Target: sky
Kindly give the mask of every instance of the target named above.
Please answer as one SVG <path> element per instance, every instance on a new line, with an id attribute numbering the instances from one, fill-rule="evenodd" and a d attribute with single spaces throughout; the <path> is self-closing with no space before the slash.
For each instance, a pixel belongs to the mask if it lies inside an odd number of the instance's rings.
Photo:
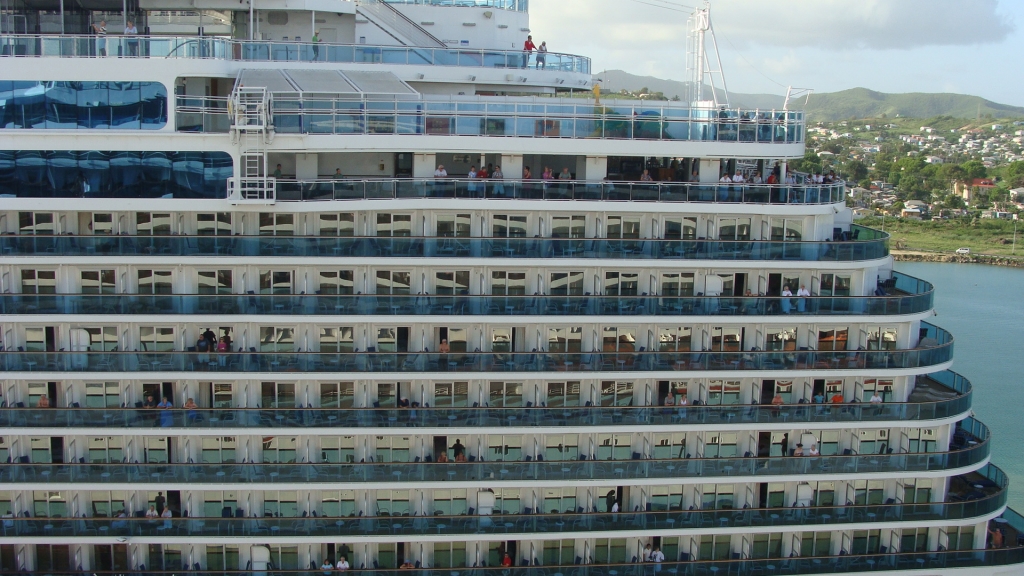
<path id="1" fill-rule="evenodd" d="M 712 0 L 711 15 L 728 87 L 732 92 L 785 94 L 786 86 L 814 89 L 818 93 L 863 87 L 882 92 L 949 92 L 981 96 L 998 103 L 1024 106 L 1024 0 Z M 677 80 L 686 80 L 687 17 L 698 0 L 530 0 L 531 30 L 537 43 L 546 39 L 550 51 L 587 55 L 593 59 L 593 70 L 621 69 L 634 74 Z"/>

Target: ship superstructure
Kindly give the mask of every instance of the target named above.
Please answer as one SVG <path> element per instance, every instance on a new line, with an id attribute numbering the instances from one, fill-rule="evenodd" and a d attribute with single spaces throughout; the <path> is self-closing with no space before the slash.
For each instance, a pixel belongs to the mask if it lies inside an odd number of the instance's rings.
<path id="1" fill-rule="evenodd" d="M 804 153 L 804 115 L 799 110 L 740 110 L 703 97 L 677 102 L 595 99 L 589 58 L 521 48 L 530 30 L 526 0 L 186 3 L 163 0 L 75 6 L 42 0 L 3 7 L 0 65 L 0 371 L 0 571 L 46 574 L 326 573 L 329 565 L 380 573 L 406 568 L 433 575 L 675 574 L 764 576 L 849 571 L 994 574 L 1021 573 L 1023 519 L 1007 507 L 1007 478 L 990 462 L 990 432 L 971 412 L 972 384 L 952 371 L 953 337 L 933 322 L 933 286 L 894 271 L 885 233 L 854 224 L 843 182 L 817 183 L 787 167 Z"/>

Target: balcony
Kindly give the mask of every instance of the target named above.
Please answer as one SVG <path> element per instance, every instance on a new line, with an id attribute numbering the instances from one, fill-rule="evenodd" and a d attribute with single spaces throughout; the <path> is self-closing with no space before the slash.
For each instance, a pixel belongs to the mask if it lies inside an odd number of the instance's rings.
<path id="1" fill-rule="evenodd" d="M 847 449 L 843 455 L 825 456 L 646 459 L 621 460 L 507 461 L 474 461 L 462 463 L 406 462 L 314 463 L 190 463 L 185 464 L 151 463 L 82 463 L 60 464 L 31 463 L 26 455 L 16 459 L 16 463 L 0 468 L 0 485 L 68 485 L 86 483 L 159 485 L 192 483 L 225 485 L 256 483 L 272 486 L 325 482 L 338 483 L 433 483 L 456 482 L 603 481 L 612 482 L 700 477 L 705 483 L 754 481 L 758 478 L 804 475 L 831 477 L 839 475 L 950 472 L 974 467 L 988 459 L 990 451 L 989 430 L 982 424 L 969 417 L 962 422 L 962 429 L 971 433 L 963 438 L 976 438 L 950 452 L 873 454 L 859 455 Z"/>
<path id="2" fill-rule="evenodd" d="M 518 70 L 523 68 L 523 51 L 482 50 L 447 48 L 429 48 L 293 42 L 247 41 L 216 37 L 168 36 L 123 36 L 109 35 L 100 39 L 92 35 L 30 35 L 0 35 L 0 57 L 97 58 L 102 45 L 108 58 L 120 57 L 229 60 L 239 62 L 302 62 L 436 66 Z M 590 75 L 592 62 L 585 56 L 548 52 L 544 71 Z M 527 65 L 536 66 L 535 55 Z"/>
<path id="3" fill-rule="evenodd" d="M 276 197 L 278 201 L 300 201 L 402 199 L 420 198 L 426 199 L 521 200 L 727 204 L 784 205 L 819 205 L 845 202 L 846 184 L 814 185 L 807 184 L 785 185 L 725 184 L 709 183 L 604 181 L 598 182 L 567 180 L 541 181 L 537 180 L 423 179 L 404 178 L 363 180 L 350 179 L 305 181 L 277 179 Z M 874 239 L 866 236 L 862 240 Z"/>
<path id="4" fill-rule="evenodd" d="M 470 317 L 477 316 L 628 316 L 632 317 L 685 316 L 878 316 L 907 315 L 928 312 L 933 307 L 933 291 L 924 294 L 854 297 L 813 297 L 801 298 L 761 297 L 571 296 L 460 296 L 324 295 L 172 295 L 112 294 L 0 294 L 0 315 L 252 315 L 353 316 L 357 315 Z"/>
<path id="5" fill-rule="evenodd" d="M 0 428 L 34 429 L 55 428 L 149 429 L 160 427 L 187 430 L 230 430 L 264 428 L 286 430 L 299 428 L 340 429 L 371 428 L 411 429 L 428 428 L 465 429 L 470 432 L 481 429 L 529 427 L 686 426 L 769 424 L 777 425 L 848 422 L 855 423 L 941 420 L 965 414 L 971 408 L 972 390 L 969 380 L 949 371 L 918 378 L 918 386 L 907 403 L 796 404 L 779 406 L 757 405 L 698 405 L 683 407 L 632 406 L 490 407 L 471 407 L 435 408 L 428 405 L 411 408 L 315 408 L 311 407 L 267 408 L 205 408 L 156 411 L 142 408 L 30 408 L 13 406 L 0 410 Z M 927 384 L 928 394 L 920 393 L 923 379 Z"/>
<path id="6" fill-rule="evenodd" d="M 718 371 L 723 372 L 808 370 L 818 372 L 840 370 L 885 370 L 927 368 L 952 361 L 954 341 L 951 333 L 923 322 L 924 338 L 934 343 L 928 347 L 900 350 L 815 351 L 767 351 L 647 352 L 643 348 L 635 352 L 614 352 L 557 353 L 553 352 L 505 353 L 488 352 L 456 353 L 355 351 L 342 353 L 249 351 L 218 354 L 191 352 L 42 352 L 6 351 L 0 355 L 0 370 L 7 372 L 47 373 L 52 372 L 88 373 L 147 372 L 233 373 L 246 372 L 268 372 L 413 374 L 430 372 L 469 373 L 489 372 L 496 373 L 628 373 Z"/>
<path id="7" fill-rule="evenodd" d="M 692 108 L 671 103 L 629 102 L 583 103 L 579 101 L 498 97 L 448 97 L 424 95 L 386 100 L 376 95 L 373 99 L 346 98 L 330 99 L 302 94 L 275 93 L 270 112 L 276 132 L 280 134 L 337 135 L 382 135 L 476 136 L 499 137 L 733 143 L 775 145 L 803 144 L 804 140 L 804 112 L 784 110 Z M 223 126 L 226 108 L 215 98 L 178 98 L 177 103 L 183 113 L 191 114 L 186 122 L 178 124 L 178 131 L 194 131 L 199 117 L 203 117 L 203 126 Z"/>
<path id="8" fill-rule="evenodd" d="M 74 236 L 0 235 L 0 249 L 4 256 L 161 256 L 290 257 L 402 258 L 461 258 L 631 260 L 729 261 L 858 262 L 882 259 L 889 256 L 889 235 L 855 226 L 852 232 L 860 238 L 851 241 L 809 242 L 758 240 L 741 241 L 709 240 L 513 238 L 246 236 Z"/>
<path id="9" fill-rule="evenodd" d="M 846 525 L 884 524 L 888 529 L 898 523 L 912 523 L 967 520 L 995 513 L 1006 505 L 1008 482 L 1004 472 L 990 464 L 983 469 L 957 479 L 981 486 L 970 500 L 917 504 L 889 503 L 873 505 L 816 506 L 793 508 L 755 508 L 708 510 L 641 511 L 614 513 L 587 512 L 582 506 L 575 510 L 540 512 L 527 509 L 521 514 L 502 513 L 475 517 L 471 512 L 457 516 L 415 515 L 281 518 L 277 517 L 210 518 L 196 517 L 165 519 L 126 518 L 15 518 L 0 533 L 5 537 L 27 537 L 40 542 L 70 537 L 122 536 L 129 537 L 245 537 L 266 539 L 272 537 L 328 537 L 343 534 L 390 537 L 430 534 L 446 535 L 456 539 L 472 535 L 487 538 L 532 535 L 543 533 L 633 532 L 639 530 L 655 532 L 693 531 L 714 528 L 752 528 L 763 531 L 792 526 L 813 526 L 819 529 L 844 529 Z"/>

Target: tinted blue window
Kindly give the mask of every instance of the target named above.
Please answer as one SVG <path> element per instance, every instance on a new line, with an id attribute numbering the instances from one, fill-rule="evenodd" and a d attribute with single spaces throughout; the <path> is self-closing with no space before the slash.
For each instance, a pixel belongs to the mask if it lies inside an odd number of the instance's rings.
<path id="1" fill-rule="evenodd" d="M 18 197 L 72 197 L 137 198 L 171 197 L 176 198 L 226 198 L 227 179 L 233 176 L 233 160 L 226 152 L 44 151 L 22 151 L 0 151 L 0 194 Z"/>
<path id="2" fill-rule="evenodd" d="M 140 129 L 153 130 L 163 128 L 167 122 L 167 91 L 161 83 L 151 82 L 73 82 L 51 81 L 0 81 L 0 129 L 32 128 L 65 129 Z"/>

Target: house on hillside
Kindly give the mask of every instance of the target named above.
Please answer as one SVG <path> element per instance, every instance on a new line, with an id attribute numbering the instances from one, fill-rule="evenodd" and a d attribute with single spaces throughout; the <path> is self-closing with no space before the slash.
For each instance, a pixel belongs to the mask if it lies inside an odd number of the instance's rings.
<path id="1" fill-rule="evenodd" d="M 928 215 L 930 211 L 930 208 L 928 204 L 919 200 L 909 200 L 904 203 L 904 209 L 903 209 L 900 217 L 919 220 Z"/>
<path id="2" fill-rule="evenodd" d="M 959 181 L 954 183 L 954 194 L 961 196 L 966 203 L 970 204 L 978 193 L 982 191 L 987 191 L 996 187 L 994 180 L 987 178 L 976 178 L 968 182 Z"/>
<path id="3" fill-rule="evenodd" d="M 929 164 L 943 164 L 944 160 L 941 158 L 937 156 L 927 156 L 924 161 Z"/>
<path id="4" fill-rule="evenodd" d="M 1010 200 L 1015 201 L 1024 200 L 1024 186 L 1019 188 L 1014 188 L 1009 191 Z"/>

